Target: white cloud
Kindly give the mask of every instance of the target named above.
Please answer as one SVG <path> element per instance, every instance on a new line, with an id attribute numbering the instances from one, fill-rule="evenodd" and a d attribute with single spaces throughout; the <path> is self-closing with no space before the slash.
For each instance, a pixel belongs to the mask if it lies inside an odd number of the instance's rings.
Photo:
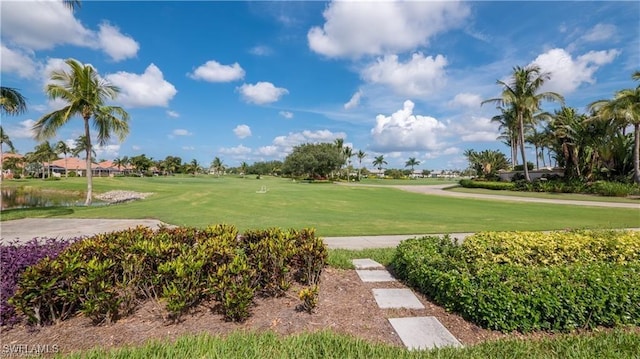
<path id="1" fill-rule="evenodd" d="M 47 50 L 62 45 L 72 45 L 94 49 L 100 49 L 117 62 L 127 58 L 135 57 L 140 45 L 132 38 L 121 33 L 117 27 L 104 23 L 100 25 L 97 32 L 86 28 L 74 17 L 74 13 L 67 8 L 61 1 L 7 1 L 2 3 L 1 19 L 3 36 L 14 44 L 32 50 Z"/>
<path id="2" fill-rule="evenodd" d="M 424 46 L 428 45 L 430 38 L 435 35 L 464 24 L 463 20 L 470 14 L 469 8 L 465 3 L 451 1 L 435 2 L 430 1 L 416 2 L 370 1 L 363 2 L 351 1 L 336 1 L 330 3 L 323 14 L 325 21 L 322 27 L 314 27 L 310 29 L 307 35 L 309 46 L 313 51 L 329 57 L 358 57 L 364 55 L 376 55 L 393 52 L 400 52 L 414 49 L 419 46 Z"/>
<path id="3" fill-rule="evenodd" d="M 29 54 L 17 49 L 8 49 L 3 43 L 0 47 L 0 67 L 2 73 L 14 73 L 23 78 L 28 78 L 32 77 L 36 74 L 38 65 Z"/>
<path id="4" fill-rule="evenodd" d="M 36 120 L 28 119 L 23 121 L 19 122 L 18 126 L 9 126 L 5 127 L 5 129 L 10 138 L 15 139 L 20 139 L 33 138 L 35 133 L 31 130 L 36 123 Z"/>
<path id="5" fill-rule="evenodd" d="M 191 151 L 195 150 L 195 147 L 193 146 L 183 146 L 182 149 L 187 151 Z"/>
<path id="6" fill-rule="evenodd" d="M 439 54 L 435 58 L 431 56 L 426 57 L 420 53 L 414 53 L 409 61 L 405 63 L 399 62 L 397 55 L 387 55 L 366 67 L 360 72 L 363 79 L 371 83 L 387 85 L 391 87 L 397 94 L 405 96 L 422 96 L 430 94 L 443 87 L 446 83 L 445 68 L 447 61 L 445 57 Z"/>
<path id="7" fill-rule="evenodd" d="M 238 138 L 243 139 L 252 135 L 250 127 L 247 125 L 242 124 L 235 127 L 233 131 L 234 133 Z"/>
<path id="8" fill-rule="evenodd" d="M 532 63 L 539 65 L 542 71 L 551 73 L 551 77 L 543 86 L 543 91 L 551 91 L 566 95 L 576 90 L 583 84 L 594 84 L 596 81 L 593 76 L 600 66 L 610 63 L 621 53 L 617 50 L 591 51 L 583 55 L 579 56 L 574 60 L 571 55 L 563 49 L 556 48 L 548 51 L 538 56 Z"/>
<path id="9" fill-rule="evenodd" d="M 96 154 L 96 158 L 114 158 L 118 157 L 120 146 L 119 144 L 110 144 L 102 146 L 96 143 L 91 147 L 95 150 Z"/>
<path id="10" fill-rule="evenodd" d="M 2 3 L 1 19 L 3 36 L 15 44 L 36 50 L 50 49 L 58 45 L 67 44 L 82 46 L 92 46 L 95 42 L 95 34 L 84 27 L 64 5 L 61 1 L 7 1 Z"/>
<path id="11" fill-rule="evenodd" d="M 275 87 L 271 82 L 259 82 L 254 85 L 252 84 L 244 84 L 237 88 L 246 102 L 256 104 L 266 104 L 275 102 L 279 100 L 281 96 L 288 94 L 288 89 Z"/>
<path id="12" fill-rule="evenodd" d="M 273 144 L 282 148 L 291 148 L 298 145 L 306 143 L 312 143 L 333 142 L 335 139 L 340 138 L 346 139 L 347 135 L 343 132 L 334 133 L 326 129 L 324 130 L 319 130 L 315 131 L 305 130 L 301 132 L 291 133 L 285 136 L 278 136 L 273 140 Z"/>
<path id="13" fill-rule="evenodd" d="M 467 93 L 458 93 L 448 104 L 449 106 L 454 108 L 462 106 L 463 107 L 475 109 L 475 108 L 479 108 L 482 101 L 482 99 L 479 95 L 475 94 Z"/>
<path id="14" fill-rule="evenodd" d="M 210 60 L 197 68 L 194 72 L 189 74 L 188 76 L 194 79 L 203 80 L 210 82 L 229 82 L 242 79 L 245 75 L 245 71 L 237 62 L 231 65 L 223 65 L 214 60 Z"/>
<path id="15" fill-rule="evenodd" d="M 610 24 L 606 24 L 598 23 L 591 29 L 585 33 L 582 37 L 583 40 L 589 42 L 597 42 L 609 40 L 616 35 L 617 29 L 615 25 Z"/>
<path id="16" fill-rule="evenodd" d="M 254 55 L 261 56 L 268 56 L 272 54 L 273 50 L 269 47 L 265 45 L 258 45 L 252 48 L 251 48 L 249 52 Z"/>
<path id="17" fill-rule="evenodd" d="M 499 135 L 498 124 L 491 121 L 491 118 L 472 116 L 474 115 L 463 115 L 465 116 L 449 126 L 448 130 L 449 134 L 459 139 L 463 142 L 496 142 L 496 140 Z"/>
<path id="18" fill-rule="evenodd" d="M 349 110 L 357 107 L 360 103 L 361 98 L 363 93 L 362 94 L 362 90 L 359 90 L 353 94 L 351 98 L 348 102 L 344 104 L 344 109 Z"/>
<path id="19" fill-rule="evenodd" d="M 239 145 L 235 147 L 225 148 L 220 148 L 219 151 L 222 154 L 236 156 L 242 156 L 250 154 L 252 152 L 251 148 L 241 145 Z"/>
<path id="20" fill-rule="evenodd" d="M 124 106 L 139 107 L 145 107 L 158 106 L 167 107 L 170 101 L 175 95 L 178 92 L 172 84 L 164 80 L 163 75 L 159 68 L 152 63 L 146 69 L 144 73 L 140 75 L 121 71 L 114 74 L 107 75 L 106 79 L 121 89 L 118 99 Z"/>
<path id="21" fill-rule="evenodd" d="M 175 136 L 191 136 L 192 134 L 192 133 L 185 129 L 176 129 L 172 131 L 172 135 Z"/>
<path id="22" fill-rule="evenodd" d="M 115 61 L 120 61 L 129 58 L 135 57 L 140 47 L 138 43 L 132 38 L 121 33 L 119 28 L 111 25 L 105 22 L 99 25 L 98 42 L 102 50 Z"/>
<path id="23" fill-rule="evenodd" d="M 143 148 L 140 146 L 136 145 L 132 145 L 132 150 L 137 151 L 141 150 Z"/>
<path id="24" fill-rule="evenodd" d="M 180 117 L 180 114 L 178 112 L 171 110 L 167 110 L 166 112 L 167 116 L 174 118 L 176 118 Z"/>
<path id="25" fill-rule="evenodd" d="M 279 115 L 287 119 L 292 119 L 294 116 L 295 115 L 291 112 L 287 111 L 281 111 L 280 110 Z"/>
<path id="26" fill-rule="evenodd" d="M 446 129 L 445 125 L 432 117 L 413 114 L 414 104 L 411 100 L 404 101 L 403 109 L 397 111 L 390 116 L 385 116 L 381 114 L 376 117 L 376 126 L 371 130 L 371 134 L 374 144 L 372 149 L 383 152 L 394 151 L 408 151 L 433 150 L 443 147 L 439 140 L 440 135 L 444 133 Z"/>
<path id="27" fill-rule="evenodd" d="M 277 146 L 269 145 L 268 146 L 264 146 L 259 148 L 256 152 L 261 155 L 270 157 L 274 157 L 278 155 L 279 153 L 279 149 Z"/>

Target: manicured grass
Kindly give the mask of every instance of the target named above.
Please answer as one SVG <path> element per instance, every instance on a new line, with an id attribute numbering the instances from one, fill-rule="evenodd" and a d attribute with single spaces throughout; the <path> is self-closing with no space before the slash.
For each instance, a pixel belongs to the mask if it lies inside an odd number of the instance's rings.
<path id="1" fill-rule="evenodd" d="M 337 249 L 333 249 L 329 250 L 327 262 L 329 266 L 341 269 L 355 269 L 351 261 L 354 259 L 360 259 L 369 258 L 385 266 L 389 266 L 395 254 L 395 248 L 372 248 L 370 249 L 357 250 Z"/>
<path id="2" fill-rule="evenodd" d="M 173 343 L 162 341 L 152 342 L 140 347 L 124 348 L 109 350 L 94 350 L 66 356 L 70 358 L 247 358 L 389 358 L 437 358 L 441 359 L 468 358 L 524 358 L 528 359 L 569 358 L 635 358 L 640 352 L 640 334 L 618 330 L 608 333 L 600 333 L 581 335 L 566 335 L 538 340 L 521 340 L 517 339 L 488 342 L 459 349 L 447 348 L 424 351 L 409 351 L 402 348 L 379 344 L 371 344 L 361 339 L 329 332 L 308 333 L 292 336 L 282 337 L 270 332 L 260 334 L 254 333 L 234 333 L 225 338 L 217 337 L 205 334 L 182 336 Z"/>
<path id="3" fill-rule="evenodd" d="M 468 188 L 457 186 L 447 189 L 454 192 L 468 193 L 487 194 L 520 197 L 540 198 L 549 199 L 570 200 L 589 201 L 604 202 L 627 203 L 634 203 L 640 205 L 640 199 L 613 197 L 609 197 L 594 195 L 582 194 L 560 193 L 532 192 L 511 191 L 505 190 L 501 191 L 478 188 Z"/>
<path id="4" fill-rule="evenodd" d="M 320 236 L 329 236 L 436 233 L 518 230 L 547 230 L 571 228 L 615 228 L 638 227 L 640 210 L 616 208 L 605 208 L 453 198 L 412 193 L 393 188 L 300 183 L 280 178 L 265 177 L 260 180 L 249 178 L 198 176 L 145 178 L 95 178 L 94 189 L 96 193 L 119 189 L 156 193 L 144 200 L 112 206 L 59 208 L 39 210 L 8 210 L 2 212 L 2 220 L 43 216 L 63 218 L 155 218 L 170 224 L 203 227 L 212 224 L 223 223 L 234 224 L 240 229 L 276 227 L 291 228 L 314 227 Z M 86 186 L 85 178 L 70 178 L 57 181 L 14 181 L 3 185 L 23 185 L 60 190 L 83 190 Z M 263 186 L 267 187 L 268 193 L 255 193 Z"/>

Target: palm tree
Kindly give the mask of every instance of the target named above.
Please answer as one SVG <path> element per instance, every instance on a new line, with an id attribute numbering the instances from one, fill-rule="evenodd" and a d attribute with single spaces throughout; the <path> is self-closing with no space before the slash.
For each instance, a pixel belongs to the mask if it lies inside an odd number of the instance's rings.
<path id="1" fill-rule="evenodd" d="M 16 89 L 2 86 L 0 89 L 0 104 L 1 112 L 5 114 L 12 115 L 18 115 L 26 112 L 26 100 L 20 92 Z"/>
<path id="2" fill-rule="evenodd" d="M 120 89 L 101 78 L 92 66 L 82 64 L 74 59 L 68 59 L 64 62 L 69 66 L 71 72 L 63 71 L 54 71 L 51 75 L 51 81 L 46 87 L 46 92 L 51 99 L 56 99 L 60 98 L 66 101 L 67 105 L 58 110 L 44 115 L 34 126 L 37 139 L 46 139 L 54 136 L 59 128 L 68 122 L 72 116 L 79 116 L 83 119 L 85 132 L 86 150 L 87 194 L 85 205 L 90 205 L 92 201 L 92 180 L 91 157 L 92 151 L 90 127 L 90 121 L 93 117 L 92 125 L 97 129 L 97 140 L 100 145 L 104 145 L 111 137 L 112 132 L 116 134 L 121 141 L 125 138 L 129 131 L 128 121 L 130 116 L 122 107 L 105 105 L 106 101 L 117 97 Z"/>
<path id="3" fill-rule="evenodd" d="M 414 171 L 414 167 L 419 165 L 420 163 L 421 162 L 415 159 L 417 158 L 411 157 L 405 163 L 405 167 L 411 167 L 411 173 L 412 175 Z"/>
<path id="4" fill-rule="evenodd" d="M 536 160 L 536 169 L 540 168 L 539 164 L 539 160 L 542 156 L 543 164 L 544 162 L 543 152 L 539 152 L 539 150 L 543 150 L 546 139 L 546 134 L 544 131 L 540 131 L 534 127 L 533 127 L 526 137 L 525 141 L 533 145 L 535 150 Z"/>
<path id="5" fill-rule="evenodd" d="M 540 104 L 542 100 L 565 102 L 561 95 L 554 92 L 545 92 L 539 93 L 540 88 L 550 77 L 550 73 L 542 73 L 538 66 L 533 65 L 523 68 L 518 66 L 513 69 L 512 80 L 510 84 L 500 80 L 496 81 L 503 89 L 501 97 L 486 100 L 481 103 L 494 103 L 500 106 L 510 106 L 514 111 L 516 116 L 517 122 L 518 139 L 522 158 L 525 178 L 528 182 L 531 182 L 527 166 L 525 151 L 524 130 L 525 124 L 531 124 L 534 119 L 534 114 L 540 110 Z"/>
<path id="6" fill-rule="evenodd" d="M 118 169 L 120 172 L 122 167 L 126 167 L 129 163 L 129 158 L 126 156 L 123 157 L 114 159 L 113 163 Z"/>
<path id="7" fill-rule="evenodd" d="M 47 167 L 48 177 L 52 176 L 51 175 L 51 161 L 57 159 L 58 157 L 54 148 L 47 140 L 37 145 L 35 149 L 33 158 L 37 160 L 38 162 L 42 163 L 43 169 L 42 178 L 45 179 L 45 171 L 44 173 L 45 162 L 47 163 Z"/>
<path id="8" fill-rule="evenodd" d="M 72 152 L 72 150 L 67 144 L 65 141 L 58 141 L 55 147 L 55 152 L 58 154 L 62 154 L 64 155 L 65 163 L 65 177 L 68 177 L 68 174 L 67 155 Z"/>
<path id="9" fill-rule="evenodd" d="M 334 141 L 334 145 L 335 147 L 338 151 L 342 159 L 342 161 L 338 166 L 338 176 L 340 176 L 341 170 L 344 163 L 344 154 L 343 150 L 344 144 L 344 139 L 342 138 L 336 138 Z M 334 174 L 333 171 L 332 171 L 331 175 L 333 178 Z"/>
<path id="10" fill-rule="evenodd" d="M 8 135 L 9 134 L 6 134 L 1 125 L 0 127 L 0 181 L 1 181 L 4 174 L 3 171 L 3 165 L 4 157 L 2 145 L 5 144 L 9 146 L 10 150 L 14 150 L 14 146 Z"/>
<path id="11" fill-rule="evenodd" d="M 196 159 L 194 159 L 190 162 L 189 167 L 189 169 L 193 171 L 193 175 L 196 176 L 199 171 L 201 167 L 199 163 Z"/>
<path id="12" fill-rule="evenodd" d="M 224 169 L 223 161 L 218 157 L 215 157 L 213 161 L 212 162 L 211 167 L 213 168 L 214 172 L 219 178 L 220 174 Z"/>
<path id="13" fill-rule="evenodd" d="M 71 153 L 73 157 L 78 157 L 80 153 L 85 153 L 85 155 L 86 155 L 88 149 L 89 144 L 85 135 L 80 135 L 74 142 L 74 148 L 73 148 Z M 91 153 L 95 158 L 96 154 L 95 150 L 91 149 Z M 85 156 L 85 160 L 86 159 L 88 158 Z"/>
<path id="14" fill-rule="evenodd" d="M 382 155 L 379 156 L 375 157 L 373 162 L 372 163 L 373 165 L 377 167 L 381 174 L 383 166 L 387 164 L 388 163 L 384 160 L 384 156 Z"/>
<path id="15" fill-rule="evenodd" d="M 360 181 L 361 172 L 362 166 L 362 160 L 368 155 L 364 152 L 365 151 L 359 150 L 356 155 L 359 161 L 358 176 L 358 181 Z"/>
<path id="16" fill-rule="evenodd" d="M 497 138 L 504 139 L 506 144 L 510 147 L 511 153 L 511 159 L 512 167 L 517 166 L 518 162 L 517 158 L 518 142 L 517 119 L 514 111 L 512 107 L 506 109 L 499 106 L 496 108 L 501 111 L 502 114 L 492 117 L 491 122 L 495 122 L 499 123 L 499 129 L 502 130 L 501 135 Z"/>
<path id="17" fill-rule="evenodd" d="M 243 177 L 244 179 L 249 166 L 248 163 L 243 161 L 240 166 L 240 170 L 242 175 L 242 179 Z"/>
<path id="18" fill-rule="evenodd" d="M 589 105 L 589 109 L 597 113 L 596 119 L 602 121 L 613 120 L 621 125 L 621 127 L 633 126 L 634 132 L 633 163 L 633 178 L 634 182 L 640 184 L 640 84 L 634 89 L 624 89 L 617 92 L 612 100 L 599 100 L 594 102 Z M 640 81 L 640 71 L 635 71 L 631 78 Z"/>
<path id="19" fill-rule="evenodd" d="M 351 159 L 354 155 L 353 150 L 351 147 L 347 146 L 345 147 L 344 147 L 342 152 L 345 160 L 347 164 L 347 181 L 349 178 L 349 167 L 351 164 Z"/>

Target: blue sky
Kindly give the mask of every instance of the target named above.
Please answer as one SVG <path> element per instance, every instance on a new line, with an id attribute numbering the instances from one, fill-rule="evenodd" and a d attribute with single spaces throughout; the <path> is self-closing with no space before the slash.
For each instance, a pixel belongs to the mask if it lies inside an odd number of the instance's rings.
<path id="1" fill-rule="evenodd" d="M 284 158 L 294 146 L 307 142 L 329 142 L 342 137 L 347 145 L 368 153 L 363 165 L 370 168 L 374 156 L 384 155 L 389 167 L 402 168 L 409 157 L 418 158 L 421 169 L 465 169 L 464 149 L 497 149 L 510 153 L 498 139 L 498 126 L 488 120 L 497 113 L 493 105 L 479 106 L 482 100 L 499 96 L 498 79 L 507 79 L 513 67 L 536 63 L 553 76 L 543 90 L 558 92 L 566 97 L 566 104 L 583 111 L 590 101 L 611 97 L 616 90 L 635 86 L 630 73 L 640 68 L 640 2 L 451 2 L 251 2 L 85 1 L 74 13 L 57 1 L 1 1 L 1 85 L 18 88 L 29 100 L 27 114 L 2 117 L 2 125 L 21 154 L 32 150 L 37 143 L 31 138 L 30 127 L 45 113 L 62 106 L 48 100 L 43 91 L 51 70 L 63 68 L 63 60 L 71 57 L 95 67 L 101 76 L 122 89 L 116 104 L 124 107 L 130 114 L 130 135 L 121 143 L 115 140 L 97 150 L 99 160 L 143 154 L 156 159 L 179 155 L 186 163 L 194 159 L 207 167 L 217 155 L 227 166 Z M 75 117 L 50 141 L 72 141 L 82 133 L 82 121 Z M 553 110 L 557 105 L 547 104 L 544 109 Z"/>

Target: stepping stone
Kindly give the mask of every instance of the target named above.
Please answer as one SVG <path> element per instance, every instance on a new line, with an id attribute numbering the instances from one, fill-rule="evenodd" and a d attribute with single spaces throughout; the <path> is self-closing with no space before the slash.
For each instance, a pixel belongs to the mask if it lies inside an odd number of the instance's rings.
<path id="1" fill-rule="evenodd" d="M 434 316 L 427 317 L 388 318 L 389 321 L 405 345 L 410 350 L 415 350 L 439 348 L 447 346 L 456 347 L 462 347 L 462 345 Z"/>
<path id="2" fill-rule="evenodd" d="M 377 262 L 373 260 L 366 258 L 368 259 L 353 259 L 352 262 L 356 269 L 382 269 L 385 267 L 384 266 Z"/>
<path id="3" fill-rule="evenodd" d="M 356 270 L 358 275 L 363 282 L 393 282 L 397 281 L 388 271 L 384 270 Z"/>
<path id="4" fill-rule="evenodd" d="M 423 309 L 424 307 L 422 303 L 418 299 L 410 289 L 373 289 L 373 293 L 378 306 L 383 309 L 396 308 Z"/>

